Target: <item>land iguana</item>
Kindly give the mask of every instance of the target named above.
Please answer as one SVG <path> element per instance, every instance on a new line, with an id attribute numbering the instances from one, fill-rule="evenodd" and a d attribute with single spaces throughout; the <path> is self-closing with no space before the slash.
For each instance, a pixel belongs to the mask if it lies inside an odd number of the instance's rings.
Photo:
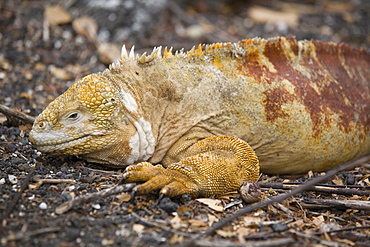
<path id="1" fill-rule="evenodd" d="M 352 49 L 348 45 L 313 41 L 297 41 L 293 38 L 282 38 L 264 39 L 256 38 L 233 43 L 219 43 L 199 46 L 187 52 L 168 49 L 155 48 L 150 55 L 135 56 L 133 49 L 129 52 L 123 47 L 120 61 L 112 64 L 105 71 L 84 77 L 51 103 L 37 118 L 29 137 L 38 150 L 56 155 L 80 155 L 89 161 L 116 166 L 128 166 L 124 174 L 125 182 L 144 182 L 135 188 L 136 192 L 143 193 L 159 189 L 164 195 L 175 196 L 187 193 L 197 196 L 212 196 L 235 190 L 245 181 L 258 179 L 260 170 L 268 174 L 297 174 L 309 171 L 324 171 L 370 151 L 370 54 L 363 50 Z"/>

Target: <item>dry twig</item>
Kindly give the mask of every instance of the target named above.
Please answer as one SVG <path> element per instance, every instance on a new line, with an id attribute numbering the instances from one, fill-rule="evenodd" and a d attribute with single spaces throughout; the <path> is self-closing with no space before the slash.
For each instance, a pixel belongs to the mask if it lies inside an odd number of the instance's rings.
<path id="1" fill-rule="evenodd" d="M 96 200 L 100 198 L 105 197 L 123 192 L 126 192 L 131 191 L 136 184 L 134 183 L 129 183 L 127 184 L 122 184 L 116 185 L 107 189 L 93 193 L 91 193 L 81 196 L 77 197 L 74 199 L 70 201 L 68 201 L 62 204 L 55 209 L 56 214 L 61 214 L 66 212 L 76 205 L 87 203 Z"/>
<path id="2" fill-rule="evenodd" d="M 135 212 L 131 212 L 130 215 L 131 215 L 144 224 L 150 227 L 157 227 L 163 230 L 163 231 L 170 232 L 174 234 L 183 235 L 181 236 L 190 237 L 191 235 L 189 233 L 178 231 L 173 230 L 170 228 L 162 225 L 155 222 L 150 221 L 140 216 L 136 213 Z"/>
<path id="3" fill-rule="evenodd" d="M 370 210 L 370 201 L 349 200 L 329 199 L 321 199 L 305 198 L 301 204 L 304 208 L 308 208 L 312 209 L 313 208 L 317 209 L 328 208 L 346 209 L 348 208 L 362 210 Z"/>
<path id="4" fill-rule="evenodd" d="M 6 210 L 3 216 L 3 219 L 7 219 L 13 210 L 21 196 L 23 192 L 28 186 L 30 180 L 33 174 L 34 170 L 33 168 L 27 175 L 23 181 L 21 185 L 21 187 L 19 191 L 17 192 L 16 193 L 13 199 L 8 205 Z"/>
<path id="5" fill-rule="evenodd" d="M 1 243 L 5 244 L 5 247 L 9 241 L 23 241 L 25 242 L 30 240 L 29 239 L 38 235 L 54 232 L 58 232 L 62 229 L 59 227 L 49 227 L 38 229 L 33 231 L 27 232 L 27 228 L 28 226 L 29 225 L 25 224 L 20 231 L 13 235 L 11 235 L 1 238 Z"/>
<path id="6" fill-rule="evenodd" d="M 75 180 L 71 179 L 44 179 L 37 177 L 39 176 L 34 176 L 33 179 L 34 180 L 36 181 L 36 184 L 33 184 L 29 186 L 33 189 L 37 188 L 43 184 L 59 184 L 66 183 L 71 184 L 75 183 Z"/>
<path id="7" fill-rule="evenodd" d="M 15 110 L 12 109 L 2 104 L 0 104 L 0 112 L 4 114 L 7 118 L 11 125 L 15 126 L 20 125 L 33 124 L 35 120 L 35 118 L 19 111 Z"/>
<path id="8" fill-rule="evenodd" d="M 365 191 L 365 189 L 369 190 L 370 186 L 353 186 L 347 185 L 349 186 L 333 185 L 316 185 L 309 189 L 310 191 L 314 191 L 324 193 L 325 193 L 348 195 L 370 196 L 370 191 Z M 279 189 L 290 190 L 298 187 L 302 185 L 302 183 L 259 183 L 262 188 L 268 188 Z"/>

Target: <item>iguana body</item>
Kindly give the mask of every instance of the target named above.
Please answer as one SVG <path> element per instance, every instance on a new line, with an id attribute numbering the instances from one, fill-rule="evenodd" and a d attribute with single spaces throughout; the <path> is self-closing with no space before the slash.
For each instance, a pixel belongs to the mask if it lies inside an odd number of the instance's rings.
<path id="1" fill-rule="evenodd" d="M 272 174 L 293 174 L 326 170 L 370 151 L 370 55 L 364 51 L 352 49 L 345 45 L 315 41 L 297 41 L 293 39 L 276 38 L 268 40 L 258 39 L 244 40 L 233 44 L 229 43 L 200 46 L 186 53 L 178 52 L 174 55 L 165 49 L 163 57 L 157 47 L 150 56 L 135 57 L 132 50 L 129 55 L 123 47 L 121 60 L 103 72 L 86 76 L 48 106 L 37 119 L 30 135 L 30 140 L 39 150 L 59 155 L 80 155 L 91 161 L 120 166 L 125 166 L 144 161 L 163 164 L 167 169 L 145 163 L 129 167 L 125 175 L 127 181 L 150 181 L 138 187 L 141 193 L 160 188 L 170 196 L 186 193 L 202 196 L 218 194 L 238 188 L 244 180 L 257 180 L 259 171 L 258 161 L 253 152 L 258 156 L 262 172 Z"/>

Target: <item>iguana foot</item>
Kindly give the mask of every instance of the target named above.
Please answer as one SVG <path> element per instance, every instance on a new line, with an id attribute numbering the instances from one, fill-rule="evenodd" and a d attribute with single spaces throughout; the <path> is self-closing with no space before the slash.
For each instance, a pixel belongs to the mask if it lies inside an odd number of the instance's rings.
<path id="1" fill-rule="evenodd" d="M 228 136 L 214 136 L 202 140 L 194 144 L 184 152 L 189 156 L 169 165 L 165 168 L 161 165 L 153 165 L 148 162 L 144 162 L 127 167 L 124 176 L 124 182 L 146 182 L 136 186 L 134 190 L 141 194 L 145 194 L 160 189 L 160 193 L 170 197 L 186 194 L 190 194 L 196 197 L 207 197 L 217 195 L 236 190 L 246 181 L 257 180 L 259 175 L 259 166 L 258 159 L 253 151 L 247 143 L 237 138 Z"/>
<path id="2" fill-rule="evenodd" d="M 124 182 L 146 182 L 138 185 L 133 190 L 139 194 L 146 194 L 152 191 L 160 189 L 160 193 L 168 196 L 172 197 L 183 194 L 196 194 L 197 186 L 194 182 L 190 180 L 187 176 L 178 171 L 169 169 L 165 169 L 162 165 L 155 165 L 155 166 L 148 162 L 143 162 L 136 165 L 132 165 L 127 168 L 124 175 Z"/>

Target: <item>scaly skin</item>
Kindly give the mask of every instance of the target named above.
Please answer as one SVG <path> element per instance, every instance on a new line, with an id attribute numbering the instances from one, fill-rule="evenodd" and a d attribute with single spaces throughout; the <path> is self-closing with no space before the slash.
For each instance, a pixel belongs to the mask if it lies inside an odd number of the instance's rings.
<path id="1" fill-rule="evenodd" d="M 132 49 L 129 55 L 123 47 L 121 60 L 103 72 L 84 77 L 51 103 L 37 119 L 30 134 L 30 140 L 40 151 L 58 155 L 79 155 L 90 161 L 116 166 L 129 166 L 124 176 L 127 181 L 145 181 L 135 189 L 142 194 L 159 188 L 165 195 L 174 196 L 187 193 L 197 196 L 208 196 L 217 195 L 236 189 L 245 181 L 258 179 L 260 162 L 261 172 L 272 174 L 295 174 L 310 171 L 324 171 L 370 151 L 370 69 L 370 55 L 362 50 L 351 49 L 346 45 L 313 41 L 297 41 L 293 39 L 278 38 L 268 40 L 258 39 L 244 40 L 234 44 L 229 43 L 200 46 L 186 53 L 178 52 L 174 55 L 166 49 L 162 57 L 160 48 L 154 49 L 152 55 L 135 57 Z M 162 163 L 155 167 L 151 163 Z"/>

